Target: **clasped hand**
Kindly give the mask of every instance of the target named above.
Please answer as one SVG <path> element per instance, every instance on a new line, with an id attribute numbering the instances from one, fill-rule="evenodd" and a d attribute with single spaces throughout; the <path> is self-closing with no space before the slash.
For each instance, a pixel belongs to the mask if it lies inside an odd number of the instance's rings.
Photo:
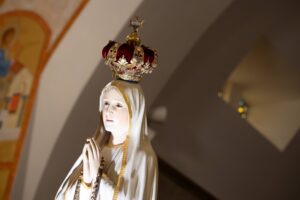
<path id="1" fill-rule="evenodd" d="M 98 172 L 100 166 L 101 158 L 100 148 L 94 139 L 95 138 L 88 138 L 83 148 L 82 154 L 83 160 L 83 181 L 86 183 L 91 183 L 96 180 L 96 179 Z"/>

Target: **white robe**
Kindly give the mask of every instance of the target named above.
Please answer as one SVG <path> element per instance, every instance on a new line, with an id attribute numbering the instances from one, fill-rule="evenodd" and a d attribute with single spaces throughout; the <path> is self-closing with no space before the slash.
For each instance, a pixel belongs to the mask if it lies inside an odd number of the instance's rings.
<path id="1" fill-rule="evenodd" d="M 132 180 L 124 180 L 118 196 L 118 200 L 155 200 L 157 191 L 157 162 L 155 154 L 151 154 L 147 155 L 147 152 L 140 152 L 139 159 L 135 161 L 137 166 L 140 166 L 136 173 L 132 174 Z M 113 198 L 114 190 L 118 175 L 119 174 L 122 160 L 122 147 L 116 148 L 104 148 L 103 150 L 104 158 L 109 156 L 114 159 L 112 161 L 106 160 L 104 168 L 104 173 L 101 180 L 100 187 L 97 199 L 106 200 L 112 200 Z M 70 188 L 68 190 L 68 185 L 64 185 L 68 182 L 70 176 L 75 168 L 81 163 L 82 157 L 80 156 L 75 163 L 71 169 L 63 183 L 59 189 L 55 198 L 57 200 L 72 200 L 74 197 L 76 187 L 76 183 Z M 81 185 L 80 194 L 80 199 L 89 199 L 91 192 Z M 128 183 L 132 185 L 131 189 L 135 191 L 127 191 L 125 187 L 128 187 Z"/>

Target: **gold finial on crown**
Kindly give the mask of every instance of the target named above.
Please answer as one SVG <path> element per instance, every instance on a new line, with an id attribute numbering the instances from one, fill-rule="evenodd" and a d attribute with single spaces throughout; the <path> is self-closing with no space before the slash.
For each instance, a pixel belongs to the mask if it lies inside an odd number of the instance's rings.
<path id="1" fill-rule="evenodd" d="M 130 25 L 128 26 L 131 26 L 133 28 L 133 32 L 131 34 L 127 35 L 126 39 L 128 43 L 131 43 L 135 45 L 140 45 L 140 41 L 141 43 L 138 33 L 139 28 L 141 28 L 144 22 L 144 20 L 139 20 L 138 16 L 136 16 L 135 19 L 130 21 Z"/>

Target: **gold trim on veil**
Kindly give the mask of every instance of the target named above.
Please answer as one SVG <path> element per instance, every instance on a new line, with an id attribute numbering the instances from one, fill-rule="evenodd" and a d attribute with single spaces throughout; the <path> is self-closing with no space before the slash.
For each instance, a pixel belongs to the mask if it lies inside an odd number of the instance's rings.
<path id="1" fill-rule="evenodd" d="M 124 91 L 123 87 L 115 82 L 114 82 L 110 85 L 114 87 L 115 87 L 119 90 L 123 97 L 128 107 L 129 117 L 129 127 L 125 141 L 123 146 L 122 147 L 122 153 L 123 151 L 122 159 L 122 163 L 118 179 L 116 186 L 114 186 L 114 189 L 113 200 L 117 200 L 119 193 L 120 187 L 122 183 L 124 173 L 126 166 L 128 147 L 129 139 L 129 135 L 131 131 L 132 119 L 132 111 L 130 103 Z M 102 116 L 102 112 L 100 112 L 100 116 L 99 125 L 96 130 L 94 134 L 94 137 L 101 149 L 107 144 L 109 140 L 111 135 L 109 132 L 105 131 Z M 83 169 L 83 165 L 82 160 L 81 162 L 73 171 L 68 180 L 65 184 L 69 183 L 68 184 L 68 187 L 65 192 L 64 197 L 70 189 L 77 181 L 80 176 Z"/>
<path id="2" fill-rule="evenodd" d="M 115 186 L 114 191 L 113 200 L 117 200 L 121 184 L 122 184 L 123 177 L 126 165 L 128 149 L 129 135 L 131 131 L 132 121 L 132 111 L 130 103 L 127 96 L 126 95 L 123 88 L 122 89 L 121 85 L 117 84 L 117 82 L 114 82 L 110 85 L 117 87 L 121 93 L 128 107 L 129 117 L 129 129 L 127 133 L 127 136 L 123 147 L 123 152 L 122 163 L 118 180 L 116 187 Z"/>

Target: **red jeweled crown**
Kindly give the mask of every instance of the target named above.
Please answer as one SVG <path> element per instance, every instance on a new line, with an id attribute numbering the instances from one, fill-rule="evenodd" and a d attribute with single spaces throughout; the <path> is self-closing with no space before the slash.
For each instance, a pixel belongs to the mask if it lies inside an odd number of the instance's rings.
<path id="1" fill-rule="evenodd" d="M 157 58 L 158 56 L 156 50 L 150 48 L 140 44 L 140 39 L 138 35 L 138 29 L 143 25 L 143 20 L 139 20 L 136 16 L 136 20 L 131 20 L 130 25 L 133 27 L 134 31 L 126 37 L 126 42 L 122 44 L 114 41 L 110 41 L 102 50 L 102 55 L 105 60 L 105 63 L 109 66 L 113 73 L 114 78 L 119 78 L 124 80 L 131 81 L 139 82 L 144 74 L 151 73 L 157 65 Z"/>

